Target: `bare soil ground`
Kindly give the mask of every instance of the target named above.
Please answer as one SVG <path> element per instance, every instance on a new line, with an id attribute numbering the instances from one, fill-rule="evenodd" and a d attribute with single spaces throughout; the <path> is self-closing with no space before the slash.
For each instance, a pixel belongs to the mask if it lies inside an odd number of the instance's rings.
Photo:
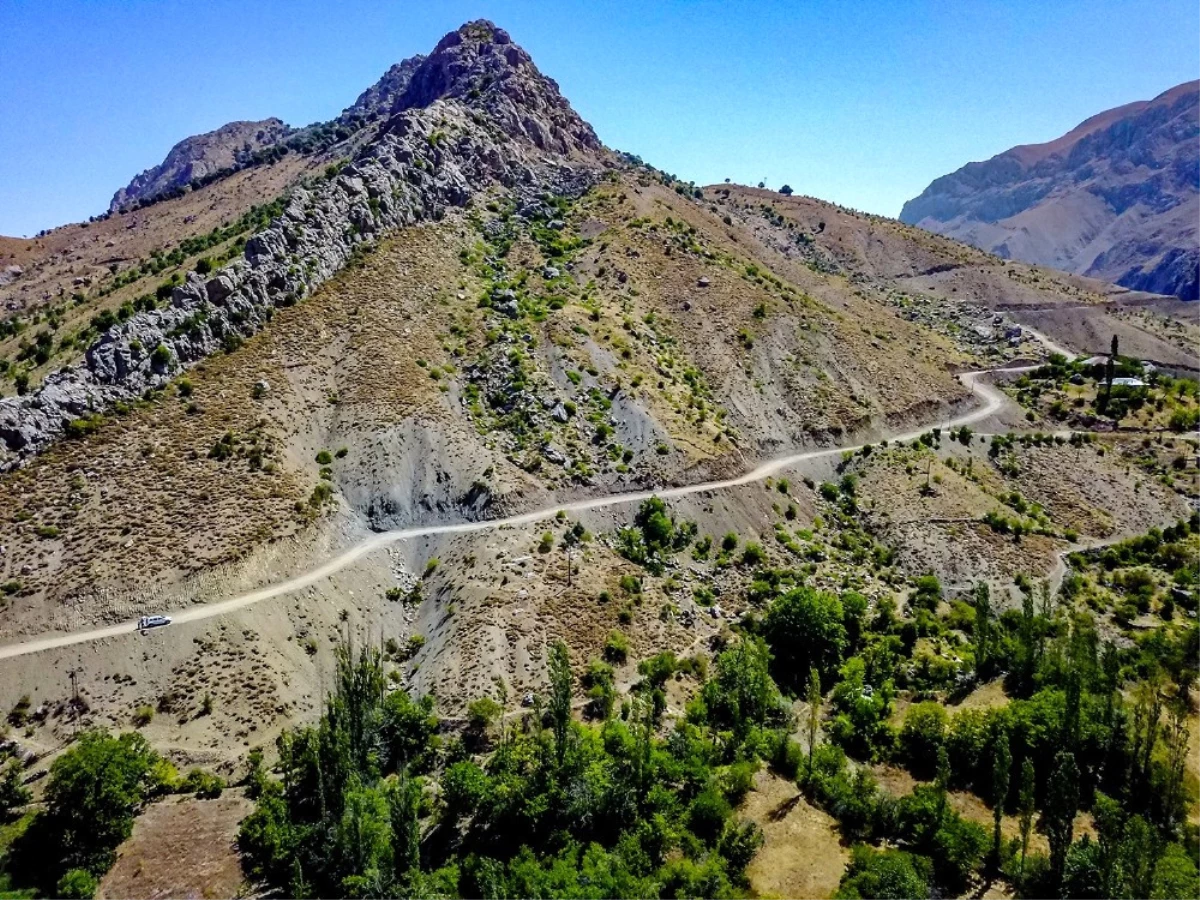
<path id="1" fill-rule="evenodd" d="M 101 881 L 96 896 L 100 898 L 128 898 L 132 900 L 160 900 L 164 898 L 187 898 L 193 900 L 241 896 L 244 878 L 235 844 L 239 822 L 253 810 L 253 803 L 237 791 L 229 790 L 219 798 L 207 800 L 171 797 L 152 804 L 136 819 L 131 837 L 118 848 L 116 863 Z"/>

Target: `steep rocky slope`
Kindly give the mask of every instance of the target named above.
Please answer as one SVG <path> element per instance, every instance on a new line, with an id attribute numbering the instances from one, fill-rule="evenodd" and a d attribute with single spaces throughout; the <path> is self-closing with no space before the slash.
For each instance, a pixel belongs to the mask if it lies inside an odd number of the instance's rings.
<path id="1" fill-rule="evenodd" d="M 353 123 L 387 116 L 393 111 L 399 97 L 406 91 L 414 73 L 425 59 L 424 55 L 416 55 L 390 67 L 377 82 L 359 95 L 354 104 L 344 110 L 339 118 L 341 122 Z"/>
<path id="2" fill-rule="evenodd" d="M 921 195 L 905 204 L 899 219 L 964 241 L 1004 257 L 1051 266 L 1146 291 L 1197 299 L 1200 250 L 1197 226 L 1200 215 L 1200 82 L 1187 82 L 1149 100 L 1133 103 L 1093 116 L 1062 137 L 1044 144 L 1018 146 L 983 162 L 974 162 L 933 182 Z"/>
<path id="3" fill-rule="evenodd" d="M 0 435 L 9 455 L 35 453 L 73 422 L 165 383 L 172 374 L 223 348 L 228 349 L 263 326 L 276 306 L 292 305 L 337 272 L 359 247 L 368 246 L 380 232 L 443 215 L 448 206 L 462 206 L 484 187 L 498 183 L 532 196 L 542 193 L 575 193 L 595 179 L 608 159 L 595 135 L 506 33 L 487 23 L 475 23 L 449 35 L 417 69 L 396 114 L 346 168 L 331 170 L 323 183 L 294 190 L 282 216 L 245 244 L 245 253 L 214 273 L 190 273 L 186 282 L 170 290 L 170 305 L 159 309 L 155 303 L 109 329 L 87 349 L 85 362 L 50 376 L 34 396 L 0 400 Z"/>
<path id="4" fill-rule="evenodd" d="M 278 118 L 254 122 L 242 121 L 228 123 L 213 131 L 186 138 L 172 148 L 162 163 L 144 171 L 115 193 L 110 204 L 110 212 L 115 212 L 180 188 L 224 170 L 234 168 L 248 161 L 255 152 L 273 146 L 288 136 L 292 130 Z"/>

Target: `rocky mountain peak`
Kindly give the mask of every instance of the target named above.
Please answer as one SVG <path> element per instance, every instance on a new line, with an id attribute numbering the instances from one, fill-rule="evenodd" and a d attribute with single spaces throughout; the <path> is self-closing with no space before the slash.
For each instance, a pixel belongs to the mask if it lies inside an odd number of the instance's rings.
<path id="1" fill-rule="evenodd" d="M 429 57 L 423 60 L 413 73 L 407 88 L 397 101 L 395 112 L 426 107 L 440 99 L 453 99 L 484 110 L 511 135 L 527 138 L 540 149 L 564 154 L 587 153 L 599 150 L 602 145 L 589 124 L 581 119 L 562 95 L 556 82 L 540 72 L 527 52 L 513 41 L 507 32 L 487 20 L 477 20 L 466 24 L 442 38 Z"/>
<path id="2" fill-rule="evenodd" d="M 409 80 L 381 128 L 356 116 L 292 132 L 262 154 L 268 166 L 275 151 L 310 153 L 301 142 L 320 148 L 321 135 L 331 135 L 349 159 L 326 170 L 324 178 L 291 185 L 282 214 L 246 240 L 244 251 L 216 270 L 193 271 L 171 291 L 169 305 L 153 304 L 106 329 L 87 349 L 82 362 L 48 375 L 36 394 L 0 399 L 0 472 L 20 464 L 63 434 L 69 422 L 145 393 L 227 346 L 230 336 L 246 338 L 266 325 L 276 306 L 289 306 L 308 296 L 345 266 L 363 246 L 375 246 L 383 236 L 421 221 L 440 219 L 452 207 L 463 207 L 480 192 L 501 185 L 530 203 L 542 195 L 579 196 L 616 162 L 560 93 L 503 30 L 476 21 L 445 37 L 430 56 L 400 63 L 356 103 L 360 113 L 378 118 L 393 93 Z M 237 163 L 231 136 L 268 138 L 234 123 L 208 135 L 182 142 L 144 186 L 150 192 L 165 178 L 186 178 L 196 149 L 224 150 Z"/>

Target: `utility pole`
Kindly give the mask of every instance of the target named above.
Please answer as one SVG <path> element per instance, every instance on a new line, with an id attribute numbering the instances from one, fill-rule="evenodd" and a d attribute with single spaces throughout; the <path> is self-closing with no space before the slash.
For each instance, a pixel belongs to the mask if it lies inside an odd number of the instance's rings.
<path id="1" fill-rule="evenodd" d="M 572 587 L 572 575 L 571 552 L 570 546 L 565 546 L 564 550 L 566 558 L 567 572 L 567 586 Z"/>

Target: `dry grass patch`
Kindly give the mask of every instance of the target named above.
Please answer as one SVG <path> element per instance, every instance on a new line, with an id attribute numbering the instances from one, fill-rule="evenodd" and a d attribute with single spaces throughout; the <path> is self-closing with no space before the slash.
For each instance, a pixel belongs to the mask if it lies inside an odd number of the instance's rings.
<path id="1" fill-rule="evenodd" d="M 219 798 L 210 800 L 168 798 L 148 807 L 135 822 L 132 836 L 118 848 L 118 860 L 100 883 L 96 898 L 121 898 L 153 900 L 160 898 L 228 898 L 240 895 L 244 879 L 235 842 L 240 821 L 253 810 L 254 804 L 238 792 L 228 791 Z"/>
<path id="2" fill-rule="evenodd" d="M 741 818 L 755 821 L 763 829 L 764 843 L 746 872 L 754 894 L 760 897 L 827 898 L 835 892 L 850 857 L 848 850 L 841 845 L 835 819 L 806 802 L 794 784 L 767 771 L 762 771 L 756 776 L 754 790 L 749 793 L 738 812 Z"/>

